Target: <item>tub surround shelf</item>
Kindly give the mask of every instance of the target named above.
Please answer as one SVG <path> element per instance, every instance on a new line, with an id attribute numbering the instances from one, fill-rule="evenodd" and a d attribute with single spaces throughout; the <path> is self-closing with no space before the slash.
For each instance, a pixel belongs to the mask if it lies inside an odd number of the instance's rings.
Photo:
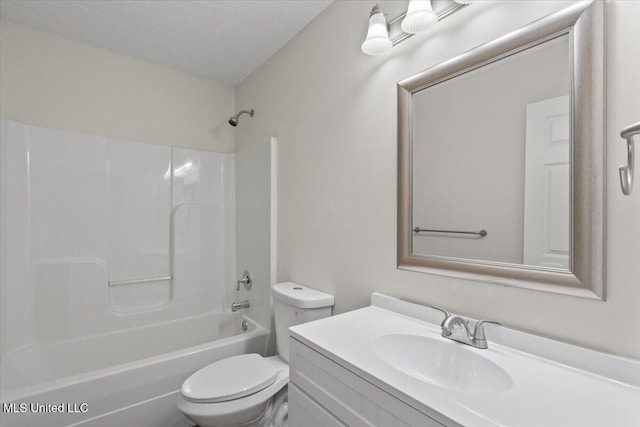
<path id="1" fill-rule="evenodd" d="M 173 276 L 169 275 L 167 276 L 136 279 L 117 281 L 108 281 L 109 286 L 118 286 L 144 283 L 162 281 L 168 281 L 173 280 Z"/>
<path id="2" fill-rule="evenodd" d="M 299 391 L 290 406 L 293 416 L 311 404 L 300 401 L 306 398 L 318 404 L 346 425 L 413 425 L 494 427 L 498 426 L 523 427 L 579 425 L 583 427 L 608 425 L 623 426 L 640 426 L 640 361 L 609 355 L 494 325 L 487 326 L 488 350 L 477 349 L 440 337 L 442 314 L 430 308 L 374 293 L 371 306 L 319 321 L 291 328 L 292 346 L 291 379 Z"/>

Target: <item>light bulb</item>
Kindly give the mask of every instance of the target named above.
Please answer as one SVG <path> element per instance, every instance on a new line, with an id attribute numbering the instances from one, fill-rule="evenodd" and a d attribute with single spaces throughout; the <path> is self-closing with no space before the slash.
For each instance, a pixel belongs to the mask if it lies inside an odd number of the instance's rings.
<path id="1" fill-rule="evenodd" d="M 391 49 L 392 43 L 389 37 L 386 19 L 382 9 L 377 3 L 372 10 L 370 17 L 368 30 L 366 38 L 361 47 L 362 51 L 366 54 L 371 55 L 379 55 Z"/>
<path id="2" fill-rule="evenodd" d="M 408 7 L 406 15 L 401 24 L 402 30 L 406 33 L 413 34 L 424 31 L 437 22 L 438 18 L 436 13 L 433 10 L 430 0 L 411 0 Z"/>

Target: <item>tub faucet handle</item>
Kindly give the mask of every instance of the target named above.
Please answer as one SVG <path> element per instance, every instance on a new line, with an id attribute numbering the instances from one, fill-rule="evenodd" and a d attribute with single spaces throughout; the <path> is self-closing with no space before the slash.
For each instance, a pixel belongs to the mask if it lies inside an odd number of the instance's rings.
<path id="1" fill-rule="evenodd" d="M 245 290 L 250 290 L 252 286 L 252 278 L 251 273 L 249 270 L 245 270 L 241 279 L 237 280 L 237 284 L 236 291 L 240 291 L 240 284 L 244 285 Z"/>

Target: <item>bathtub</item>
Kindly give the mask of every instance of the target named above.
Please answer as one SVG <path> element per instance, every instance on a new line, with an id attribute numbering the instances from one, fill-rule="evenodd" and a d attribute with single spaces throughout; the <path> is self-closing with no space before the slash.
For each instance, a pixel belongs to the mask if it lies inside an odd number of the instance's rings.
<path id="1" fill-rule="evenodd" d="M 1 403 L 0 426 L 58 427 L 65 426 L 100 427 L 104 426 L 179 427 L 190 425 L 176 408 L 175 401 L 182 382 L 191 374 L 205 365 L 229 356 L 253 352 L 264 354 L 268 336 L 266 329 L 239 313 L 213 313 L 106 334 L 33 346 L 5 356 L 0 363 L 0 397 Z"/>

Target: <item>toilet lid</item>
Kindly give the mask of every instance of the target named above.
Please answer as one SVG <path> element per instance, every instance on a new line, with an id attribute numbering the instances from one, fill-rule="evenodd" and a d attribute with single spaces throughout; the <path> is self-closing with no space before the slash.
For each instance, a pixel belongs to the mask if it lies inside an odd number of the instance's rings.
<path id="1" fill-rule="evenodd" d="M 230 357 L 211 364 L 191 375 L 182 385 L 181 392 L 185 399 L 197 403 L 210 403 L 227 401 L 241 398 L 259 391 L 267 387 L 275 382 L 279 371 L 271 363 L 261 356 L 254 353 Z"/>

